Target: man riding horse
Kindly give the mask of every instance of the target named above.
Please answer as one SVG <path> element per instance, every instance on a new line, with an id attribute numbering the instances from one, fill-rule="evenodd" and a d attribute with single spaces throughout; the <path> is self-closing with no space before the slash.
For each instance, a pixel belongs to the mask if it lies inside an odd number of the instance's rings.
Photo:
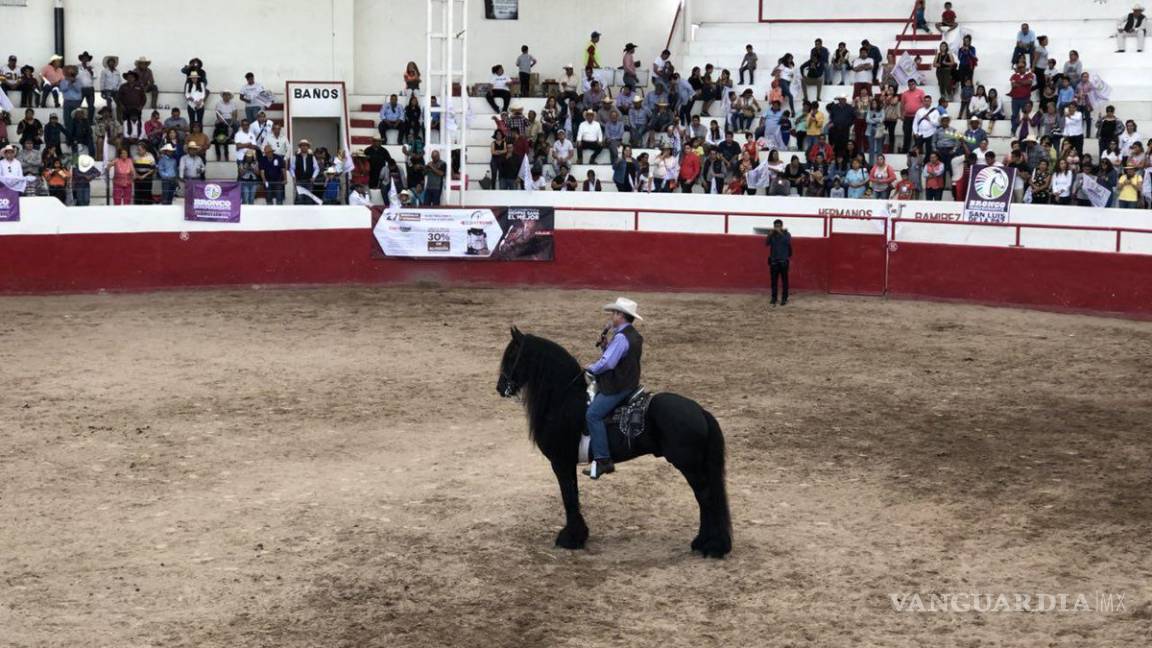
<path id="1" fill-rule="evenodd" d="M 610 325 L 601 338 L 602 355 L 599 360 L 586 367 L 586 371 L 594 377 L 598 391 L 587 410 L 586 417 L 587 429 L 591 437 L 590 446 L 593 462 L 582 472 L 594 479 L 615 471 L 609 448 L 606 426 L 604 421 L 619 404 L 627 399 L 640 386 L 641 360 L 643 345 L 643 338 L 632 324 L 643 319 L 637 312 L 637 302 L 620 296 L 614 303 L 605 305 L 602 309 L 610 313 Z M 606 342 L 610 330 L 612 334 L 611 340 Z"/>

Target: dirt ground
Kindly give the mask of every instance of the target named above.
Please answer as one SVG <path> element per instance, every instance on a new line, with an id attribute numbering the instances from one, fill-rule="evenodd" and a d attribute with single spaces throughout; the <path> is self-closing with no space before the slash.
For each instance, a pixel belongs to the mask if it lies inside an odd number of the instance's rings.
<path id="1" fill-rule="evenodd" d="M 563 516 L 548 463 L 530 447 L 520 406 L 495 394 L 498 363 L 510 323 L 557 340 L 587 362 L 603 319 L 597 308 L 615 293 L 536 290 L 448 290 L 433 287 L 218 291 L 0 298 L 0 646 L 112 648 L 165 647 L 845 646 L 1146 646 L 1152 642 L 1152 323 L 959 305 L 800 295 L 786 308 L 769 310 L 764 296 L 641 294 L 647 385 L 695 397 L 716 414 L 727 435 L 735 549 L 725 562 L 689 554 L 697 513 L 690 490 L 673 468 L 657 458 L 639 459 L 598 483 L 582 479 L 582 501 L 592 533 L 588 549 L 571 553 L 551 547 Z M 932 593 L 1122 595 L 1086 611 L 897 612 L 890 594 Z"/>

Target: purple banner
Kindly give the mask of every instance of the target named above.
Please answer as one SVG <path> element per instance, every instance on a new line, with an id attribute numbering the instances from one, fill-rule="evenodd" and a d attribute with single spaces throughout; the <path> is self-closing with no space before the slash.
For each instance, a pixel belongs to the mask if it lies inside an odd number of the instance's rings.
<path id="1" fill-rule="evenodd" d="M 240 184 L 236 181 L 212 182 L 197 181 L 185 183 L 185 221 L 239 222 L 242 202 Z"/>
<path id="2" fill-rule="evenodd" d="M 20 221 L 20 193 L 11 189 L 2 183 L 0 183 L 0 221 Z"/>

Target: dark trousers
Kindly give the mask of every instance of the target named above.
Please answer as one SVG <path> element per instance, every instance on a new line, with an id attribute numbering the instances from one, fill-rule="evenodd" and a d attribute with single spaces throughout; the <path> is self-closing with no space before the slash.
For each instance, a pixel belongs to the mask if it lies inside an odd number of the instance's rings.
<path id="1" fill-rule="evenodd" d="M 87 106 L 88 115 L 90 120 L 95 120 L 97 115 L 94 107 L 95 87 L 87 87 L 81 89 L 82 95 L 82 100 Z"/>
<path id="2" fill-rule="evenodd" d="M 905 116 L 903 119 L 903 139 L 902 150 L 906 153 L 908 152 L 912 143 L 914 117 L 910 116 Z"/>
<path id="3" fill-rule="evenodd" d="M 789 261 L 770 261 L 771 295 L 771 302 L 776 304 L 778 296 L 782 297 L 781 302 L 787 303 L 789 295 Z M 778 282 L 782 288 L 782 293 L 778 293 Z"/>
<path id="4" fill-rule="evenodd" d="M 530 92 L 531 75 L 529 73 L 519 72 L 519 88 L 520 96 L 523 97 L 529 96 Z"/>
<path id="5" fill-rule="evenodd" d="M 511 100 L 511 94 L 509 90 L 503 89 L 491 89 L 485 98 L 488 103 L 496 113 L 507 111 Z M 500 98 L 503 103 L 503 108 L 498 108 L 495 99 Z"/>
<path id="6" fill-rule="evenodd" d="M 837 156 L 845 155 L 847 150 L 847 145 L 850 135 L 850 127 L 838 127 L 834 126 L 829 129 L 829 140 Z"/>
<path id="7" fill-rule="evenodd" d="M 739 84 L 744 86 L 744 76 L 746 71 L 748 75 L 748 84 L 755 84 L 754 77 L 755 69 L 753 68 L 741 67 L 739 71 Z"/>
<path id="8" fill-rule="evenodd" d="M 582 142 L 584 141 L 578 143 L 578 151 L 577 155 L 579 164 L 584 164 L 583 157 L 583 153 L 586 149 L 592 151 L 589 164 L 595 164 L 596 159 L 604 147 L 599 142 Z"/>

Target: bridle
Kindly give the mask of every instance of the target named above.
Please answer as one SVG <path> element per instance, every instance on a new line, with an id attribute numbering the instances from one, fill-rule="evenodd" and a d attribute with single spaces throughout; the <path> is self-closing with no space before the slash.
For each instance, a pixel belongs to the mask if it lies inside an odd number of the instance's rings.
<path id="1" fill-rule="evenodd" d="M 504 397 L 511 397 L 519 391 L 520 386 L 516 384 L 512 377 L 521 360 L 524 349 L 526 345 L 525 341 L 521 340 L 519 344 L 519 348 L 514 361 L 510 369 L 506 373 L 502 368 L 501 373 L 501 377 L 505 382 L 505 388 L 503 392 Z"/>
<path id="2" fill-rule="evenodd" d="M 510 368 L 506 371 L 502 369 L 500 373 L 501 378 L 505 381 L 505 387 L 502 393 L 504 397 L 510 397 L 516 394 L 522 386 L 516 383 L 512 377 L 521 360 L 526 343 L 522 340 L 514 360 Z M 582 369 L 568 382 L 566 386 L 570 386 L 586 375 Z"/>

